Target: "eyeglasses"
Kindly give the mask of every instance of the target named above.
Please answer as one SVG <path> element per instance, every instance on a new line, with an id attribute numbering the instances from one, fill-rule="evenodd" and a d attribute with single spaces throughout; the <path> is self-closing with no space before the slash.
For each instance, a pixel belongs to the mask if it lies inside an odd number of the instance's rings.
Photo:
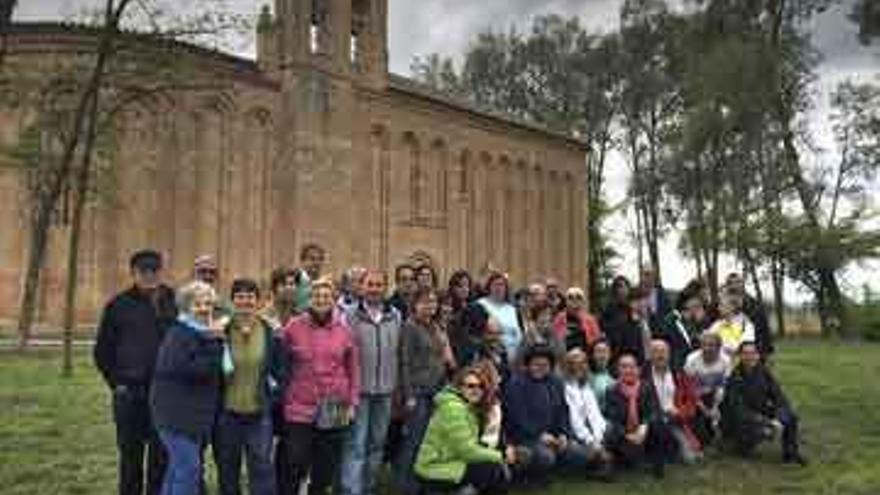
<path id="1" fill-rule="evenodd" d="M 578 295 L 569 295 L 565 297 L 569 300 L 576 301 L 580 301 L 584 299 L 582 296 Z"/>
<path id="2" fill-rule="evenodd" d="M 463 384 L 463 388 L 465 389 L 472 390 L 481 390 L 484 388 L 482 384 L 481 383 L 467 382 Z"/>

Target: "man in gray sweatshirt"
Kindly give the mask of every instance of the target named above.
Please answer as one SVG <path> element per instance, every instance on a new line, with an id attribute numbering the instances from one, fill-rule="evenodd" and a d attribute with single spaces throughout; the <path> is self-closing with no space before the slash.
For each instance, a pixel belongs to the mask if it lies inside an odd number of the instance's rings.
<path id="1" fill-rule="evenodd" d="M 381 465 L 386 437 L 391 415 L 392 397 L 398 377 L 401 318 L 399 312 L 384 301 L 387 275 L 381 271 L 369 270 L 364 272 L 360 281 L 364 296 L 361 302 L 347 316 L 360 355 L 361 375 L 361 399 L 349 434 L 348 447 L 345 451 L 342 467 L 340 484 L 344 495 L 376 494 L 376 474 Z"/>

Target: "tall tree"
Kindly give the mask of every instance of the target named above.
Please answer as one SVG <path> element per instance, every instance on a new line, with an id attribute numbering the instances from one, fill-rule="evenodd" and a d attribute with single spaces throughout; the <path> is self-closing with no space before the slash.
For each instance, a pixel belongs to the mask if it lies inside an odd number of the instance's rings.
<path id="1" fill-rule="evenodd" d="M 60 224 L 68 227 L 67 277 L 64 317 L 65 347 L 69 351 L 74 323 L 81 225 L 85 207 L 95 185 L 96 161 L 103 135 L 111 132 L 119 123 L 117 119 L 125 110 L 159 92 L 182 91 L 218 87 L 218 82 L 199 78 L 187 56 L 182 56 L 169 44 L 157 43 L 159 39 L 203 38 L 211 33 L 217 35 L 242 26 L 241 19 L 223 14 L 217 9 L 182 14 L 159 2 L 142 2 L 134 9 L 130 0 L 106 0 L 96 20 L 82 28 L 95 37 L 94 51 L 59 61 L 53 77 L 48 79 L 32 66 L 32 58 L 18 57 L 13 52 L 0 82 L 18 103 L 31 106 L 30 117 L 24 123 L 27 130 L 49 145 L 36 147 L 24 145 L 40 153 L 30 168 L 30 202 L 33 208 L 29 220 L 29 250 L 18 324 L 20 347 L 25 348 L 29 341 L 36 310 L 37 297 L 48 244 L 54 226 Z M 124 25 L 142 26 L 147 32 L 143 35 L 121 32 Z M 70 371 L 70 352 L 65 352 L 65 373 Z"/>
<path id="2" fill-rule="evenodd" d="M 630 192 L 642 231 L 640 236 L 647 250 L 649 263 L 660 278 L 661 268 L 659 247 L 666 223 L 664 169 L 672 158 L 679 127 L 681 107 L 679 44 L 682 25 L 680 18 L 670 13 L 663 0 L 626 0 L 621 11 L 620 53 L 621 77 L 621 107 L 624 147 L 632 172 Z"/>

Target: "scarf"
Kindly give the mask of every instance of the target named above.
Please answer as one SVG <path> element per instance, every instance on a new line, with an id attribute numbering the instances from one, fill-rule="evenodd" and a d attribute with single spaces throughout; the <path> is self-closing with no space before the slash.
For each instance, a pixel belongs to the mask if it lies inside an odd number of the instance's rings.
<path id="1" fill-rule="evenodd" d="M 187 329 L 197 334 L 202 333 L 210 333 L 212 330 L 209 328 L 202 322 L 198 320 L 192 315 L 188 313 L 183 313 L 178 316 L 178 321 L 184 324 Z"/>
<path id="2" fill-rule="evenodd" d="M 636 430 L 640 424 L 639 411 L 639 400 L 641 388 L 641 382 L 637 379 L 633 384 L 629 385 L 623 382 L 619 382 L 619 388 L 622 394 L 627 401 L 627 408 L 626 431 L 631 432 Z"/>

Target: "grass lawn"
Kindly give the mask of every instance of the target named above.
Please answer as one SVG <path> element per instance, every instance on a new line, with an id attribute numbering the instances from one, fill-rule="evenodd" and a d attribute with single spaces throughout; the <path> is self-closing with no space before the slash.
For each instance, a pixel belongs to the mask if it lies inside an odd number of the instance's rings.
<path id="1" fill-rule="evenodd" d="M 859 494 L 872 495 L 880 493 L 880 345 L 860 345 L 800 341 L 783 343 L 776 364 L 777 371 L 801 417 L 805 451 L 812 464 L 805 469 L 780 465 L 777 445 L 765 446 L 758 459 L 750 462 L 714 455 L 701 467 L 690 470 L 676 466 L 669 469 L 665 480 L 658 482 L 645 473 L 633 474 L 611 485 L 558 481 L 547 495 L 562 495 L 591 492 L 611 495 L 628 493 L 669 494 Z M 55 494 L 113 494 L 115 489 L 115 453 L 113 428 L 109 412 L 109 397 L 85 353 L 78 356 L 76 376 L 68 380 L 59 378 L 60 356 L 52 351 L 26 356 L 0 353 L 0 491 L 6 495 Z"/>

